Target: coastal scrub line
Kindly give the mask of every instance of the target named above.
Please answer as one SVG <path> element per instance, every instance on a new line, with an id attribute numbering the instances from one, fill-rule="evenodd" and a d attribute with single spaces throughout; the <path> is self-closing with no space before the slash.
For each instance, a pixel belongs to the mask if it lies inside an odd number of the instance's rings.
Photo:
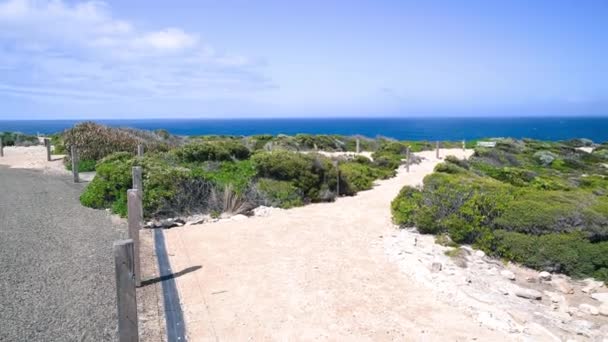
<path id="1" fill-rule="evenodd" d="M 435 172 L 424 179 L 422 188 L 404 187 L 391 204 L 394 222 L 403 227 L 416 227 L 421 233 L 436 234 L 446 234 L 453 242 L 461 244 L 473 244 L 491 255 L 518 262 L 526 266 L 541 270 L 564 273 L 576 277 L 590 276 L 608 281 L 608 169 L 602 165 L 608 161 L 604 154 L 607 145 L 597 145 L 595 150 L 591 153 L 580 150 L 580 141 L 556 142 L 545 142 L 530 140 L 500 139 L 494 148 L 478 148 L 468 162 L 446 157 L 445 163 L 437 165 Z"/>

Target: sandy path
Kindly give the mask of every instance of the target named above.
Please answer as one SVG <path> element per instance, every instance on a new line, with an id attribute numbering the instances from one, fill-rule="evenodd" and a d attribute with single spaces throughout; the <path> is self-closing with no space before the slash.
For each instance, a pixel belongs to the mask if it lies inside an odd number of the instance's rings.
<path id="1" fill-rule="evenodd" d="M 274 213 L 268 217 L 257 217 L 238 222 L 226 221 L 198 226 L 188 226 L 165 231 L 173 271 L 178 272 L 192 266 L 203 266 L 198 270 L 176 278 L 183 307 L 189 341 L 228 340 L 434 340 L 438 341 L 485 340 L 508 340 L 507 336 L 480 326 L 464 312 L 438 299 L 432 290 L 408 277 L 387 259 L 383 246 L 385 236 L 395 233 L 391 219 L 389 205 L 402 186 L 420 184 L 424 176 L 431 172 L 437 163 L 433 151 L 418 154 L 428 159 L 419 165 L 412 166 L 410 174 L 400 169 L 397 178 L 378 182 L 378 186 L 355 197 L 340 198 L 336 203 L 316 204 Z M 463 157 L 463 150 L 443 150 L 442 155 L 452 154 Z"/>
<path id="2" fill-rule="evenodd" d="M 13 168 L 41 170 L 46 174 L 51 174 L 60 175 L 69 173 L 65 168 L 63 164 L 63 155 L 52 155 L 52 160 L 47 162 L 46 148 L 42 146 L 18 147 L 10 146 L 8 147 L 4 147 L 4 157 L 0 157 L 0 165 L 6 165 Z"/>

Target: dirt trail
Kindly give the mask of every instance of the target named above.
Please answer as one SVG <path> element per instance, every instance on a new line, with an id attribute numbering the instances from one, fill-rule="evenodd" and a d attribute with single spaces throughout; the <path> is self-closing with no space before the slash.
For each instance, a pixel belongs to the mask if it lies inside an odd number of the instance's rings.
<path id="1" fill-rule="evenodd" d="M 439 300 L 433 291 L 400 272 L 398 266 L 388 260 L 383 247 L 385 237 L 395 232 L 390 213 L 390 203 L 402 186 L 420 184 L 424 176 L 430 173 L 438 162 L 433 151 L 418 154 L 426 158 L 421 164 L 412 166 L 410 174 L 400 169 L 397 177 L 379 182 L 375 188 L 353 197 L 341 198 L 333 203 L 315 204 L 289 210 L 274 212 L 270 217 L 256 217 L 241 221 L 225 221 L 197 226 L 187 226 L 166 231 L 167 244 L 174 273 L 197 265 L 202 269 L 176 277 L 190 341 L 227 340 L 433 340 L 441 341 L 488 340 L 510 340 L 509 336 L 481 326 L 465 312 Z M 452 154 L 463 157 L 463 150 L 441 150 L 441 156 Z"/>

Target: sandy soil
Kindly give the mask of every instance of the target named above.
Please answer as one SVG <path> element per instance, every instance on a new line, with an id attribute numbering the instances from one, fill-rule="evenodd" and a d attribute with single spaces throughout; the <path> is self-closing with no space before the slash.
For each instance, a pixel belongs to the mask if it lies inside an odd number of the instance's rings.
<path id="1" fill-rule="evenodd" d="M 4 147 L 4 157 L 0 157 L 0 165 L 6 165 L 12 168 L 34 169 L 41 170 L 45 173 L 50 174 L 69 174 L 63 164 L 63 159 L 64 155 L 52 155 L 52 161 L 47 161 L 46 148 L 43 146 L 19 147 L 10 146 L 8 147 Z"/>
<path id="2" fill-rule="evenodd" d="M 240 222 L 225 221 L 197 226 L 187 226 L 166 231 L 166 240 L 174 273 L 195 265 L 203 268 L 176 278 L 184 311 L 189 341 L 226 340 L 398 340 L 461 341 L 476 339 L 497 341 L 513 339 L 508 335 L 482 326 L 466 312 L 438 299 L 435 292 L 399 270 L 398 265 L 390 261 L 385 253 L 383 238 L 395 232 L 391 219 L 389 205 L 404 184 L 418 185 L 439 161 L 431 151 L 418 154 L 428 159 L 407 173 L 402 168 L 396 178 L 379 182 L 373 190 L 362 192 L 358 196 L 341 198 L 334 203 L 316 204 L 290 210 L 274 212 L 270 217 L 255 217 Z M 441 155 L 452 154 L 462 157 L 465 152 L 459 150 L 441 150 Z"/>

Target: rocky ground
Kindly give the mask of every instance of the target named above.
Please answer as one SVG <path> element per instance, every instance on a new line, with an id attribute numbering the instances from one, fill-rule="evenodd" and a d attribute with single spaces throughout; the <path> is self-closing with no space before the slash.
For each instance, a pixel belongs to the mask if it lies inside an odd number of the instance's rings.
<path id="1" fill-rule="evenodd" d="M 576 281 L 565 276 L 536 271 L 487 257 L 482 251 L 476 251 L 465 245 L 457 250 L 436 244 L 433 236 L 419 234 L 414 230 L 396 230 L 393 234 L 384 237 L 385 250 L 390 260 L 398 264 L 402 272 L 434 289 L 438 297 L 468 311 L 480 324 L 511 334 L 514 338 L 534 336 L 538 339 L 559 341 L 576 340 L 608 341 L 608 291 L 602 282 L 598 282 L 591 279 Z M 450 256 L 446 255 L 446 251 L 451 251 Z"/>

